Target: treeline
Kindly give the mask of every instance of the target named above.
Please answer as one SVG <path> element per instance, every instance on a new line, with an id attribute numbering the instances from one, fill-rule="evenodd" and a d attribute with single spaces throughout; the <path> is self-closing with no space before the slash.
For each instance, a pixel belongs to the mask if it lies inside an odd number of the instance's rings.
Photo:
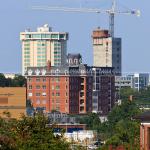
<path id="1" fill-rule="evenodd" d="M 138 102 L 140 97 L 134 97 L 134 96 L 138 96 L 135 93 L 138 93 L 139 96 L 147 95 L 147 100 L 149 97 L 148 91 L 150 90 L 149 88 L 145 90 L 147 91 L 142 91 L 138 92 L 131 89 L 123 89 L 121 95 L 123 97 L 121 105 L 116 105 L 113 109 L 109 114 L 106 122 L 101 123 L 97 114 L 93 114 L 91 113 L 85 116 L 79 117 L 80 123 L 84 123 L 87 124 L 88 129 L 92 130 L 96 130 L 98 133 L 98 139 L 101 141 L 105 141 L 103 146 L 100 146 L 99 150 L 106 150 L 111 145 L 115 146 L 113 147 L 124 146 L 126 149 L 131 150 L 139 150 L 140 148 L 140 122 L 134 119 L 134 117 L 141 113 L 142 113 L 137 102 Z M 129 96 L 133 94 L 133 102 L 129 100 Z"/>
<path id="2" fill-rule="evenodd" d="M 16 75 L 14 78 L 14 79 L 9 78 L 5 78 L 4 74 L 0 73 L 0 87 L 24 87 L 26 84 L 26 78 L 20 75 Z"/>
<path id="3" fill-rule="evenodd" d="M 130 95 L 132 95 L 132 100 L 139 106 L 144 106 L 149 105 L 150 107 L 150 87 L 146 87 L 148 88 L 142 89 L 139 91 L 135 90 L 131 88 L 122 88 L 121 91 L 121 99 L 125 99 L 129 98 Z"/>
<path id="4" fill-rule="evenodd" d="M 20 120 L 11 119 L 10 116 L 11 115 L 7 112 L 5 112 L 4 115 L 5 115 L 5 119 L 0 118 L 0 150 L 71 150 L 70 145 L 70 144 L 66 142 L 66 141 L 63 137 L 63 130 L 62 132 L 62 136 L 56 136 L 52 133 L 54 133 L 54 129 L 47 126 L 48 120 L 43 114 L 37 114 L 36 116 L 32 117 L 27 117 L 23 116 Z"/>

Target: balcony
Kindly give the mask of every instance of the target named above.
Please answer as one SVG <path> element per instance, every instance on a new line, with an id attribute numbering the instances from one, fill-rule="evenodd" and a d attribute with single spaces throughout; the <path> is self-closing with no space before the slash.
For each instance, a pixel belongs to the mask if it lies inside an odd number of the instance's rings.
<path id="1" fill-rule="evenodd" d="M 85 113 L 84 106 L 80 106 L 80 113 Z"/>
<path id="2" fill-rule="evenodd" d="M 84 106 L 84 100 L 82 98 L 80 101 L 80 106 Z"/>

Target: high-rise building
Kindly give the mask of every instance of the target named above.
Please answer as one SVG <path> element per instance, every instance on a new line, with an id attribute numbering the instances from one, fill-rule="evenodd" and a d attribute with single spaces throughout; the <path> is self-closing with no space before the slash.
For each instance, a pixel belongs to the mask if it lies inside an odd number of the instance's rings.
<path id="1" fill-rule="evenodd" d="M 35 67 L 46 66 L 48 60 L 49 61 L 50 61 L 52 66 L 60 66 L 65 64 L 66 63 L 67 51 L 67 47 L 68 33 L 66 32 L 53 32 L 51 28 L 50 28 L 47 24 L 42 27 L 37 28 L 37 32 L 31 32 L 30 29 L 26 30 L 25 32 L 21 32 L 20 35 L 20 39 L 22 42 L 22 74 L 24 74 L 24 73 L 28 66 L 29 67 Z"/>
<path id="2" fill-rule="evenodd" d="M 121 66 L 122 62 L 121 64 L 122 59 L 121 58 L 121 38 L 116 38 L 110 37 L 109 32 L 108 30 L 101 30 L 100 28 L 96 28 L 98 29 L 94 30 L 92 35 L 93 41 L 93 49 L 94 61 L 93 65 L 96 67 L 113 67 L 116 75 L 120 75 L 121 73 L 122 68 Z"/>

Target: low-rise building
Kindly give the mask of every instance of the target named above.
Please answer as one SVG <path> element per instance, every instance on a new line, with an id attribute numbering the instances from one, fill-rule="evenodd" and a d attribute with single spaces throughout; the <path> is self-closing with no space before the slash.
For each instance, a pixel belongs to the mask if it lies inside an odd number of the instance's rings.
<path id="1" fill-rule="evenodd" d="M 142 89 L 144 89 L 149 86 L 149 74 L 147 73 L 135 73 L 133 74 L 129 74 L 121 76 L 116 76 L 115 79 L 115 85 L 116 89 L 124 88 L 125 87 L 129 87 L 134 89 L 138 91 Z"/>
<path id="2" fill-rule="evenodd" d="M 140 150 L 149 150 L 150 148 L 150 111 L 146 111 L 148 112 L 145 112 L 142 114 L 135 117 L 134 118 L 141 121 L 140 130 Z"/>
<path id="3" fill-rule="evenodd" d="M 128 76 L 124 75 L 125 76 L 115 76 L 115 85 L 116 89 L 128 87 L 133 88 L 133 77 L 132 76 Z"/>
<path id="4" fill-rule="evenodd" d="M 77 144 L 79 143 L 86 146 L 92 143 L 97 140 L 97 132 L 92 130 L 81 130 L 79 131 L 75 131 L 71 133 L 65 133 L 64 136 L 65 137 L 67 141 L 77 143 Z"/>
<path id="5" fill-rule="evenodd" d="M 5 115 L 10 113 L 10 117 L 13 118 L 19 119 L 22 116 L 20 115 L 26 114 L 26 87 L 0 87 L 0 115 L 1 117 L 5 117 L 7 116 Z"/>

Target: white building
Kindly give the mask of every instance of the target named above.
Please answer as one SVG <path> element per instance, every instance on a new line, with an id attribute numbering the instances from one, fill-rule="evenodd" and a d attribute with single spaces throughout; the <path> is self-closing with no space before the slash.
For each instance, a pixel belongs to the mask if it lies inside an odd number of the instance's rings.
<path id="1" fill-rule="evenodd" d="M 133 88 L 139 91 L 141 89 L 142 89 L 146 88 L 149 84 L 149 74 L 147 73 L 135 73 L 133 76 L 133 80 L 134 78 L 133 83 Z"/>
<path id="2" fill-rule="evenodd" d="M 68 33 L 66 32 L 53 32 L 51 28 L 46 24 L 47 25 L 41 26 L 43 27 L 38 27 L 36 32 L 33 32 L 29 30 L 29 29 L 24 32 L 21 32 L 20 35 L 20 39 L 22 42 L 22 71 L 23 75 L 27 67 L 35 67 L 46 66 L 47 62 L 50 61 L 52 66 L 58 66 L 62 65 L 66 63 L 67 51 L 67 47 Z"/>
<path id="3" fill-rule="evenodd" d="M 14 79 L 16 75 L 15 73 L 4 73 L 5 78 L 9 78 Z"/>
<path id="4" fill-rule="evenodd" d="M 67 140 L 67 141 L 71 142 L 71 141 L 83 143 L 86 142 L 90 143 L 96 140 L 97 134 L 95 131 L 91 130 L 83 130 L 79 131 L 75 131 L 72 133 L 65 133 L 64 136 Z"/>
<path id="5" fill-rule="evenodd" d="M 122 70 L 122 66 L 121 51 L 121 38 L 114 38 L 110 37 L 109 32 L 108 30 L 102 30 L 99 28 L 95 30 L 94 29 L 92 37 L 93 39 L 93 49 L 94 61 L 93 65 L 96 67 L 114 67 L 114 71 L 116 75 L 120 75 Z"/>
<path id="6" fill-rule="evenodd" d="M 138 91 L 141 89 L 143 89 L 147 87 L 148 87 L 149 83 L 149 74 L 147 73 L 133 73 L 135 74 L 131 74 L 120 76 L 116 76 L 115 79 L 115 85 L 116 89 L 122 88 L 125 87 L 129 87 L 134 89 Z"/>

